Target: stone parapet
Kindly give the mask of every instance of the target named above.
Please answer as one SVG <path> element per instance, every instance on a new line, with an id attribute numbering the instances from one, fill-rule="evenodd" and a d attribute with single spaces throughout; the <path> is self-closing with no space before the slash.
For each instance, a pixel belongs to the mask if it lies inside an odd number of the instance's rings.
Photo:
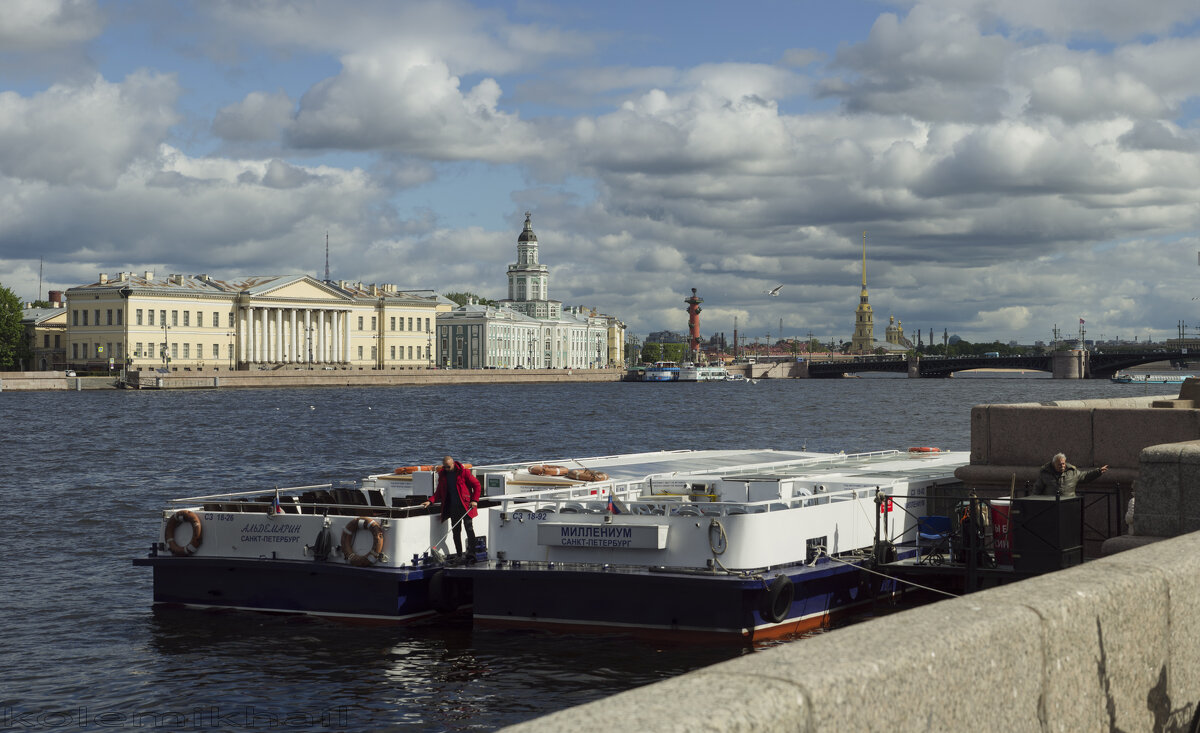
<path id="1" fill-rule="evenodd" d="M 991 729 L 1021 731 L 1186 730 L 1200 702 L 1200 615 L 1193 610 L 1200 602 L 1200 532 L 1162 541 L 1066 570 L 888 616 L 743 657 L 508 728 L 513 733 L 605 733 L 622 724 L 655 731 L 834 732 L 852 730 L 914 731 Z"/>

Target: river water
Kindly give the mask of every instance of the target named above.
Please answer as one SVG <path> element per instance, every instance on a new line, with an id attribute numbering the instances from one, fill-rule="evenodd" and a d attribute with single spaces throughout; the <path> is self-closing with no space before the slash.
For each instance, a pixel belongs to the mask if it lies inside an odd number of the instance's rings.
<path id="1" fill-rule="evenodd" d="M 659 643 L 620 636 L 474 630 L 468 620 L 397 628 L 348 626 L 331 622 L 247 613 L 151 610 L 151 571 L 130 565 L 157 537 L 159 512 L 169 498 L 237 488 L 265 488 L 361 477 L 400 465 L 434 463 L 446 452 L 472 464 L 680 448 L 761 448 L 857 451 L 925 445 L 967 450 L 971 405 L 1145 394 L 1145 386 L 1029 378 L 865 379 L 713 384 L 472 385 L 431 387 L 0 394 L 0 453 L 7 467 L 0 490 L 0 730 L 82 729 L 239 730 L 490 730 L 753 651 L 742 647 Z"/>

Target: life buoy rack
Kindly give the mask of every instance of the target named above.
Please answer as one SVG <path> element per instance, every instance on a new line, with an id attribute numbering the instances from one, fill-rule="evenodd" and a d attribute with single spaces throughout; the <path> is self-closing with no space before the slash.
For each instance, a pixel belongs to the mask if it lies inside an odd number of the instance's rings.
<path id="1" fill-rule="evenodd" d="M 567 468 L 563 466 L 544 464 L 530 466 L 528 470 L 531 474 L 541 476 L 567 476 L 569 472 Z"/>
<path id="2" fill-rule="evenodd" d="M 773 623 L 780 623 L 788 617 L 795 595 L 794 583 L 784 574 L 778 574 L 763 593 L 760 608 L 760 613 L 764 619 Z"/>
<path id="3" fill-rule="evenodd" d="M 375 519 L 368 517 L 357 517 L 349 522 L 343 530 L 341 538 L 341 551 L 349 564 L 360 567 L 366 567 L 374 564 L 382 556 L 384 540 L 382 527 Z M 360 527 L 372 533 L 373 540 L 371 549 L 364 555 L 357 554 L 354 549 L 354 539 Z"/>
<path id="4" fill-rule="evenodd" d="M 410 475 L 419 471 L 432 471 L 435 466 L 427 465 L 418 465 L 416 466 L 409 466 L 399 467 L 395 469 L 394 473 L 398 475 Z"/>
<path id="5" fill-rule="evenodd" d="M 911 447 L 907 450 L 911 453 L 936 453 L 941 452 L 941 449 L 934 447 L 923 446 L 925 447 Z"/>
<path id="6" fill-rule="evenodd" d="M 603 481 L 609 478 L 608 474 L 590 469 L 572 469 L 566 472 L 567 478 L 580 481 L 589 482 Z"/>
<path id="7" fill-rule="evenodd" d="M 171 553 L 177 556 L 184 556 L 193 554 L 202 544 L 203 529 L 200 517 L 194 512 L 190 510 L 180 510 L 171 516 L 167 522 L 164 533 L 164 538 Z M 191 540 L 185 545 L 179 545 L 174 536 L 178 527 L 185 521 L 190 525 L 192 533 Z"/>

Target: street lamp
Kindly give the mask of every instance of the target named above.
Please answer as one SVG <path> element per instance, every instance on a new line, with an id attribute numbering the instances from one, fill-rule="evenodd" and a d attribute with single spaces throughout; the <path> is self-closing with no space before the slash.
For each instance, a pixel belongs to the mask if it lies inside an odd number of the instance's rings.
<path id="1" fill-rule="evenodd" d="M 313 338 L 313 332 L 316 327 L 311 325 L 302 329 L 305 333 L 306 343 L 306 348 L 308 356 L 308 369 L 313 370 L 313 350 L 312 346 Z"/>
<path id="2" fill-rule="evenodd" d="M 234 366 L 234 342 L 235 332 L 229 330 L 226 334 L 229 340 L 228 350 L 229 366 L 229 370 L 233 372 Z"/>
<path id="3" fill-rule="evenodd" d="M 168 354 L 169 346 L 169 340 L 168 331 L 169 327 L 164 318 L 163 321 L 164 339 L 162 353 L 163 368 L 162 369 L 164 374 L 169 371 L 168 366 L 171 360 Z"/>

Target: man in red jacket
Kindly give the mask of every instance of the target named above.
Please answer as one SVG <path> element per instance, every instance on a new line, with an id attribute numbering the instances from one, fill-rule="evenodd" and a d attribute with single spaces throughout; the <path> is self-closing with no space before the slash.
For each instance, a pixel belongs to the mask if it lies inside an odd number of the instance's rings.
<path id="1" fill-rule="evenodd" d="M 441 503 L 441 519 L 452 521 L 454 542 L 458 559 L 462 558 L 461 528 L 465 526 L 468 545 L 468 555 L 473 554 L 475 546 L 475 536 L 472 520 L 477 514 L 477 508 L 481 493 L 481 485 L 477 478 L 472 475 L 471 471 L 448 455 L 443 457 L 443 465 L 438 470 L 438 479 L 434 495 L 420 506 L 426 507 L 433 503 Z"/>

